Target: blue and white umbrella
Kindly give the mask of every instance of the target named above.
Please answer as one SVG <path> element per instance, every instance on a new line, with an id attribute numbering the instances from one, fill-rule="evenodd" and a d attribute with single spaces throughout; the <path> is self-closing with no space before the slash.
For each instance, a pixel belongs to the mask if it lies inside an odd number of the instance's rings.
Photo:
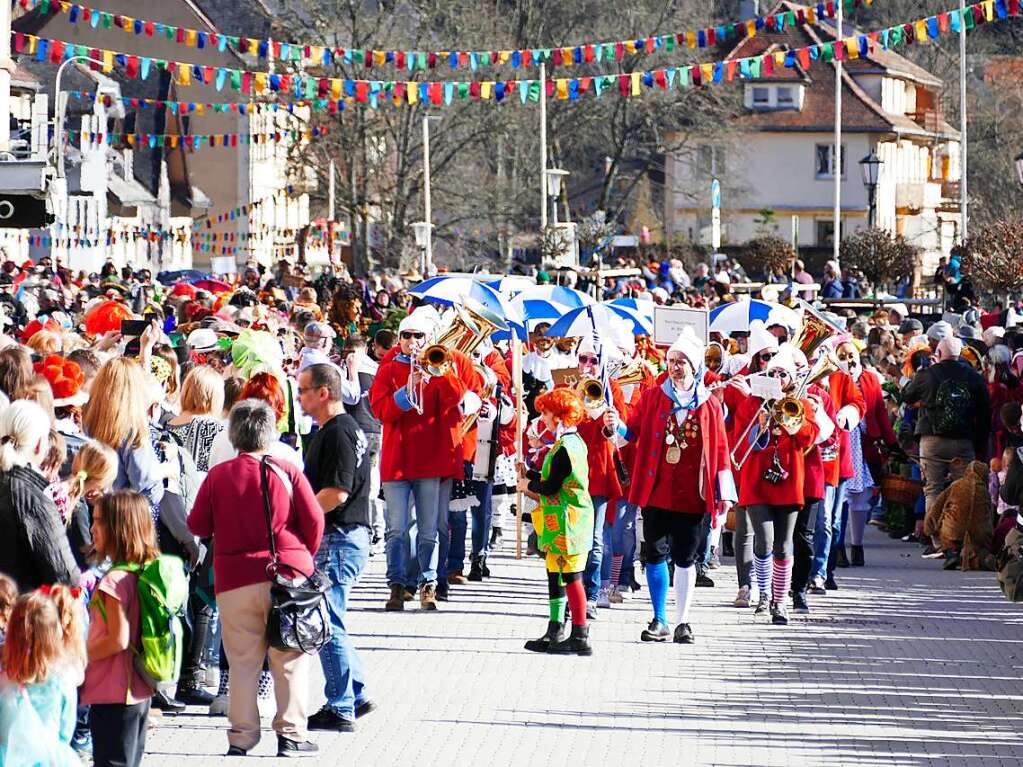
<path id="1" fill-rule="evenodd" d="M 470 299 L 482 305 L 498 315 L 516 329 L 516 334 L 522 339 L 527 339 L 527 335 L 521 315 L 507 300 L 493 289 L 485 284 L 465 276 L 448 276 L 440 275 L 426 280 L 409 289 L 409 293 L 426 301 L 448 306 Z M 499 336 L 495 334 L 494 338 L 499 340 Z"/>
<path id="2" fill-rule="evenodd" d="M 544 320 L 553 321 L 559 319 L 573 308 L 550 301 L 538 299 L 525 299 L 520 295 L 512 299 L 510 303 L 517 310 L 526 322 Z"/>
<path id="3" fill-rule="evenodd" d="M 590 337 L 595 334 L 610 338 L 614 332 L 613 326 L 618 316 L 607 307 L 599 304 L 574 308 L 563 316 L 548 329 L 545 335 L 549 337 L 563 338 L 578 337 Z"/>
<path id="4" fill-rule="evenodd" d="M 509 275 L 484 283 L 504 296 L 513 297 L 526 290 L 537 287 L 537 284 L 534 278 L 523 275 Z"/>
<path id="5" fill-rule="evenodd" d="M 521 300 L 542 300 L 572 308 L 596 304 L 595 300 L 587 294 L 571 288 L 555 285 L 536 285 L 518 293 L 517 298 Z"/>
<path id="6" fill-rule="evenodd" d="M 653 335 L 653 321 L 638 312 L 624 305 L 616 304 L 612 302 L 606 305 L 609 310 L 623 318 L 629 323 L 632 334 L 636 336 L 645 335 Z"/>
<path id="7" fill-rule="evenodd" d="M 631 310 L 639 314 L 652 322 L 654 313 L 655 302 L 652 300 L 644 300 L 632 298 L 618 298 L 608 302 L 608 306 L 620 306 Z"/>
<path id="8" fill-rule="evenodd" d="M 798 328 L 800 324 L 798 316 L 794 311 L 784 306 L 757 299 L 751 299 L 726 304 L 713 309 L 709 316 L 709 330 L 722 333 L 739 332 L 748 332 L 750 323 L 756 319 L 766 323 L 770 320 L 793 328 Z"/>

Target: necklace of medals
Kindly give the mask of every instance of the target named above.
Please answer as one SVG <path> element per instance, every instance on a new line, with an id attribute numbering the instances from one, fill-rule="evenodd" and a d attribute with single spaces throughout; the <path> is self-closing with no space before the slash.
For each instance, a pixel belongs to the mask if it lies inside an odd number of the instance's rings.
<path id="1" fill-rule="evenodd" d="M 669 416 L 665 431 L 665 443 L 667 447 L 665 454 L 665 459 L 668 464 L 673 465 L 677 464 L 681 461 L 682 451 L 689 446 L 689 439 L 694 439 L 698 433 L 698 425 L 690 412 L 685 410 L 686 416 L 684 423 L 679 425 L 678 419 L 674 413 Z"/>

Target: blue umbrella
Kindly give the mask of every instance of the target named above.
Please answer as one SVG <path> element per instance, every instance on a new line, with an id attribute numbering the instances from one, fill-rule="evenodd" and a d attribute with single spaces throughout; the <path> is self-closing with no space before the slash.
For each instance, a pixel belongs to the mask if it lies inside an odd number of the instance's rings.
<path id="1" fill-rule="evenodd" d="M 184 270 L 164 271 L 157 274 L 157 281 L 165 285 L 170 285 L 184 280 L 189 282 L 208 277 L 208 274 L 198 270 L 192 269 L 182 269 Z"/>
<path id="2" fill-rule="evenodd" d="M 653 335 L 653 321 L 636 311 L 626 306 L 612 303 L 606 305 L 608 309 L 630 322 L 633 335 Z"/>
<path id="3" fill-rule="evenodd" d="M 512 306 L 519 310 L 520 314 L 526 321 L 533 320 L 557 320 L 573 308 L 550 301 L 537 299 L 525 299 L 520 295 L 511 300 Z"/>
<path id="4" fill-rule="evenodd" d="M 469 299 L 473 300 L 494 312 L 516 329 L 516 333 L 522 340 L 528 337 L 519 312 L 505 299 L 492 288 L 469 277 L 440 275 L 429 279 L 409 289 L 409 293 L 431 302 L 447 306 Z M 493 338 L 500 340 L 499 334 L 495 334 Z"/>

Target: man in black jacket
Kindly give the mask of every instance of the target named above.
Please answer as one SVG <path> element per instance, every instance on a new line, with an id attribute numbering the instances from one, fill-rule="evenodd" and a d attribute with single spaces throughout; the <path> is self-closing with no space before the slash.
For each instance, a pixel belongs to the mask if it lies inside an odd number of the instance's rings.
<path id="1" fill-rule="evenodd" d="M 902 394 L 906 404 L 920 406 L 915 433 L 920 439 L 921 464 L 925 482 L 924 491 L 927 511 L 949 483 L 961 477 L 969 463 L 976 458 L 985 459 L 990 425 L 990 406 L 987 387 L 982 377 L 960 359 L 962 341 L 948 336 L 937 345 L 938 363 L 920 370 Z"/>

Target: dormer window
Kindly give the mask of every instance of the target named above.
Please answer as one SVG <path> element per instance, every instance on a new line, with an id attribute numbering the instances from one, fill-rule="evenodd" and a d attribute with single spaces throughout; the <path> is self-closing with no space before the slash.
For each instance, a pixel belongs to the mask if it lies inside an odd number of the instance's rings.
<path id="1" fill-rule="evenodd" d="M 804 87 L 800 84 L 758 84 L 746 86 L 745 97 L 746 107 L 751 110 L 758 111 L 764 111 L 794 109 L 799 110 L 802 105 Z"/>

